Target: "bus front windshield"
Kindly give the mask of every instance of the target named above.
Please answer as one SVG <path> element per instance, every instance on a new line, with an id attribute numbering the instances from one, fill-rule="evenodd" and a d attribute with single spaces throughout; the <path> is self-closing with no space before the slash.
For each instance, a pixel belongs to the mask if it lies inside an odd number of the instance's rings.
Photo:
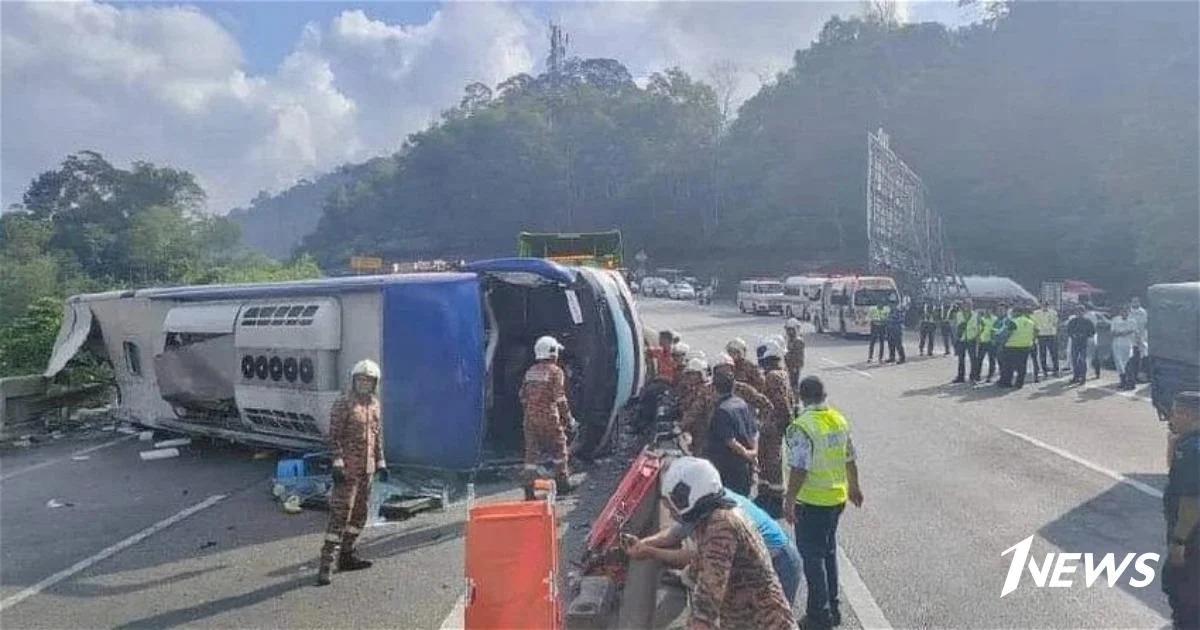
<path id="1" fill-rule="evenodd" d="M 890 304 L 893 300 L 897 300 L 898 296 L 896 291 L 891 289 L 859 289 L 854 294 L 854 306 L 880 306 Z"/>

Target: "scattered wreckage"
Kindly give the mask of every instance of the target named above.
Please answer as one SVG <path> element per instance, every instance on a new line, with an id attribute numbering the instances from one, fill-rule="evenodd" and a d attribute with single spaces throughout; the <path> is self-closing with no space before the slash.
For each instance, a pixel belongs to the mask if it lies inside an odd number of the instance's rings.
<path id="1" fill-rule="evenodd" d="M 538 258 L 486 260 L 465 265 L 461 272 L 344 277 L 292 282 L 145 289 L 73 296 L 66 301 L 63 321 L 45 376 L 54 377 L 84 346 L 111 361 L 120 398 L 114 412 L 119 419 L 154 429 L 300 453 L 323 450 L 331 405 L 347 386 L 349 367 L 362 358 L 373 358 L 383 366 L 381 390 L 385 457 L 395 470 L 468 472 L 518 462 L 522 444 L 519 384 L 532 360 L 533 340 L 550 333 L 566 345 L 561 359 L 570 381 L 569 399 L 582 428 L 576 447 L 586 455 L 603 451 L 612 439 L 620 410 L 640 391 L 646 370 L 641 324 L 630 291 L 619 273 L 603 269 L 567 267 Z"/>

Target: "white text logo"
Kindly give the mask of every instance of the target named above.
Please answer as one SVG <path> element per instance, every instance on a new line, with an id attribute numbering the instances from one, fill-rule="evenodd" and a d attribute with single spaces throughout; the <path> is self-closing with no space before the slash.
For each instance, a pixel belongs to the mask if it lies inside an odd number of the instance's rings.
<path id="1" fill-rule="evenodd" d="M 1103 575 L 1109 587 L 1114 587 L 1132 564 L 1137 577 L 1130 577 L 1128 583 L 1131 587 L 1142 588 L 1154 582 L 1156 573 L 1150 563 L 1157 563 L 1161 557 L 1158 553 L 1126 554 L 1118 565 L 1116 554 L 1110 553 L 1100 556 L 1090 553 L 1048 553 L 1041 564 L 1029 557 L 1033 539 L 1032 535 L 1002 552 L 1002 556 L 1013 554 L 1001 595 L 1003 597 L 1015 591 L 1026 567 L 1037 588 L 1070 588 L 1075 583 L 1071 576 L 1076 573 L 1081 561 L 1085 585 L 1090 588 Z"/>

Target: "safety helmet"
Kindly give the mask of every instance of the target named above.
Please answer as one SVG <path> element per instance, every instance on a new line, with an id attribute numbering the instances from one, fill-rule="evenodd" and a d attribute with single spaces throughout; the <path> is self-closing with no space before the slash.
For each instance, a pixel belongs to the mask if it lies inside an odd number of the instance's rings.
<path id="1" fill-rule="evenodd" d="M 705 352 L 701 350 L 695 350 L 689 352 L 687 356 L 687 360 L 697 359 L 701 359 L 707 361 L 707 357 Z"/>
<path id="2" fill-rule="evenodd" d="M 726 351 L 731 355 L 735 353 L 745 354 L 747 350 L 747 344 L 742 338 L 735 338 L 726 344 Z"/>
<path id="3" fill-rule="evenodd" d="M 785 330 L 798 330 L 801 324 L 799 320 L 793 317 L 794 318 L 790 318 L 786 321 L 784 326 Z"/>
<path id="4" fill-rule="evenodd" d="M 779 340 L 773 337 L 765 337 L 759 343 L 757 350 L 758 357 L 763 360 L 771 358 L 783 358 L 785 353 L 783 346 Z"/>
<path id="5" fill-rule="evenodd" d="M 734 362 L 732 358 L 726 353 L 721 353 L 715 360 L 712 367 L 727 366 L 733 366 Z"/>
<path id="6" fill-rule="evenodd" d="M 543 336 L 536 341 L 534 347 L 535 360 L 545 360 L 557 357 L 559 352 L 562 348 L 561 344 L 553 336 Z"/>
<path id="7" fill-rule="evenodd" d="M 361 375 L 375 379 L 377 382 L 381 377 L 381 371 L 377 363 L 369 359 L 363 359 L 356 363 L 351 370 L 351 378 Z"/>
<path id="8" fill-rule="evenodd" d="M 687 362 L 684 372 L 705 372 L 708 368 L 708 362 L 702 358 L 690 358 Z"/>
<path id="9" fill-rule="evenodd" d="M 690 347 L 687 343 L 679 342 L 673 345 L 671 351 L 671 355 L 688 355 L 690 351 Z"/>
<path id="10" fill-rule="evenodd" d="M 713 495 L 722 495 L 724 490 L 720 475 L 716 468 L 707 460 L 695 457 L 680 457 L 669 464 L 661 479 L 661 493 L 682 516 L 686 516 L 696 507 L 700 500 Z"/>

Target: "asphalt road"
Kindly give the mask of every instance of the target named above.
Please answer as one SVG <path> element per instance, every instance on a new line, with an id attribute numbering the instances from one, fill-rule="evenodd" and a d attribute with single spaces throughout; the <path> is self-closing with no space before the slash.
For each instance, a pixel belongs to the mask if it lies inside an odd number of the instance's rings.
<path id="1" fill-rule="evenodd" d="M 865 343 L 808 335 L 808 372 L 825 378 L 833 402 L 851 418 L 861 459 L 866 505 L 845 515 L 839 542 L 858 576 L 843 569 L 853 619 L 900 628 L 1154 628 L 1164 626 L 1166 608 L 1158 586 L 1034 589 L 1027 574 L 1015 594 L 999 598 L 1009 559 L 1000 553 L 1032 534 L 1032 557 L 1040 561 L 1044 552 L 1159 552 L 1163 538 L 1159 500 L 1152 495 L 1164 484 L 1165 433 L 1147 402 L 1105 387 L 1066 388 L 1061 380 L 1010 392 L 947 385 L 953 370 L 952 358 L 912 359 L 904 366 L 864 366 Z M 178 458 L 144 463 L 137 455 L 146 445 L 104 433 L 0 453 L 0 626 L 14 628 L 211 626 L 249 628 L 440 628 L 462 595 L 463 506 L 369 529 L 361 544 L 363 555 L 378 562 L 372 570 L 339 576 L 330 588 L 310 587 L 326 516 L 321 510 L 285 516 L 268 495 L 273 464 L 242 450 L 196 444 Z M 692 347 L 714 356 L 729 338 L 781 332 L 782 319 L 744 316 L 725 308 L 646 299 L 641 310 L 650 327 L 674 327 Z M 480 493 L 513 497 L 509 485 L 482 487 Z M 605 492 L 598 483 L 584 485 L 585 491 Z"/>
<path id="2" fill-rule="evenodd" d="M 916 357 L 916 335 L 905 335 L 910 360 L 905 365 L 866 364 L 866 342 L 807 334 L 806 373 L 824 379 L 831 400 L 852 422 L 866 500 L 862 509 L 847 508 L 838 541 L 866 587 L 851 604 L 867 626 L 885 622 L 895 628 L 1160 628 L 1167 624 L 1168 609 L 1157 582 L 1140 589 L 1121 583 L 1038 589 L 1026 573 L 1015 592 L 1000 598 L 1011 557 L 1001 553 L 1032 535 L 1031 558 L 1041 564 L 1047 552 L 1103 553 L 1162 553 L 1165 537 L 1159 493 L 1165 482 L 1165 430 L 1142 391 L 1131 394 L 1115 391 L 1115 375 L 1109 371 L 1083 388 L 1066 386 L 1066 376 L 1016 391 L 949 384 L 955 369 L 954 356 Z M 736 335 L 752 343 L 765 334 L 783 334 L 780 317 L 746 317 L 722 306 L 703 307 L 647 299 L 640 310 L 650 328 L 672 327 L 690 346 L 713 357 Z"/>

